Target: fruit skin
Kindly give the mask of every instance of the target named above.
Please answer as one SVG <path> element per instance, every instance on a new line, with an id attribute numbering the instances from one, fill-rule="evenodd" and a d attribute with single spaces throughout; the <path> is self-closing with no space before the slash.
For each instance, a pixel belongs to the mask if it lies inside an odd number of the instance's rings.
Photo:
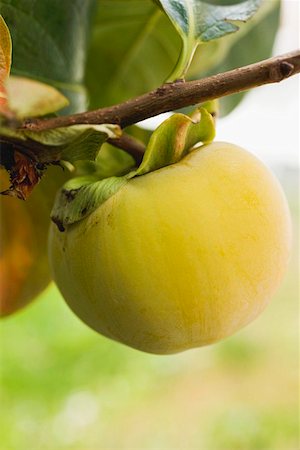
<path id="1" fill-rule="evenodd" d="M 25 306 L 46 288 L 51 280 L 47 252 L 48 231 L 50 220 L 50 215 L 56 191 L 67 178 L 61 168 L 53 167 L 48 169 L 41 182 L 34 190 L 27 201 L 23 201 L 12 197 L 0 196 L 0 317 L 11 315 Z M 0 177 L 0 184 L 1 190 L 6 189 L 9 183 L 8 175 L 5 170 L 1 170 Z"/>
<path id="2" fill-rule="evenodd" d="M 232 144 L 216 142 L 193 151 L 179 162 L 132 180 L 85 219 L 69 227 L 63 234 L 52 224 L 50 231 L 50 259 L 54 278 L 65 299 L 75 314 L 93 329 L 106 336 L 143 351 L 160 354 L 173 353 L 212 343 L 232 334 L 253 320 L 263 310 L 278 287 L 286 270 L 290 253 L 291 231 L 289 211 L 280 185 L 270 171 L 251 154 Z"/>

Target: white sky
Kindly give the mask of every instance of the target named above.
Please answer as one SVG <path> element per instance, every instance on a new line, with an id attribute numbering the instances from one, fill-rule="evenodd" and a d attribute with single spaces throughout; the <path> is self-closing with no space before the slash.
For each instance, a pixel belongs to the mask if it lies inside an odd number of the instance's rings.
<path id="1" fill-rule="evenodd" d="M 300 82 L 299 84 L 299 75 L 293 77 L 278 84 L 267 85 L 252 90 L 240 105 L 228 116 L 218 121 L 217 126 L 217 135 L 216 139 L 233 142 L 246 148 L 268 164 L 278 164 L 299 165 L 299 127 L 300 123 L 299 104 Z M 283 0 L 281 25 L 273 51 L 273 55 L 279 55 L 299 48 L 299 38 L 300 34 L 299 25 L 300 2 L 296 0 Z"/>
<path id="2" fill-rule="evenodd" d="M 253 89 L 230 115 L 222 119 L 218 119 L 216 128 L 217 132 L 216 140 L 230 142 L 241 146 L 253 153 L 268 165 L 282 164 L 295 166 L 299 164 L 299 141 L 300 110 L 299 103 L 300 84 L 298 75 L 282 82 Z M 300 0 L 282 0 L 282 11 L 281 24 L 274 47 L 273 54 L 278 55 L 298 49 L 300 42 L 299 18 L 300 14 Z M 169 114 L 164 114 L 155 118 L 144 121 L 143 126 L 151 128 L 155 127 Z"/>

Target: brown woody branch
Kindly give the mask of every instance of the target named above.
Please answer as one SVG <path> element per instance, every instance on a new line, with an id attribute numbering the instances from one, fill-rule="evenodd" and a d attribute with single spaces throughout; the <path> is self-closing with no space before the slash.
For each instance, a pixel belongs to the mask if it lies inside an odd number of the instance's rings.
<path id="1" fill-rule="evenodd" d="M 145 151 L 145 145 L 140 141 L 136 139 L 125 133 L 124 133 L 118 138 L 114 138 L 108 139 L 108 142 L 114 146 L 123 150 L 124 150 L 133 157 L 137 164 L 141 164 L 140 163 L 142 159 Z"/>
<path id="2" fill-rule="evenodd" d="M 0 166 L 3 158 L 8 153 L 7 148 L 5 150 L 4 146 L 10 146 L 15 149 L 16 149 L 34 161 L 41 163 L 50 163 L 59 162 L 61 153 L 61 148 L 58 146 L 49 146 L 30 139 L 24 140 L 16 139 L 18 138 L 0 136 Z M 145 145 L 140 141 L 125 133 L 124 133 L 118 138 L 111 138 L 106 141 L 114 146 L 124 150 L 132 156 L 138 164 L 141 162 L 145 149 Z"/>
<path id="3" fill-rule="evenodd" d="M 202 79 L 188 82 L 180 81 L 165 84 L 155 90 L 138 97 L 113 106 L 77 114 L 48 119 L 28 119 L 22 124 L 21 128 L 40 131 L 77 124 L 92 124 L 111 123 L 118 124 L 123 128 L 150 117 L 163 113 L 243 91 L 266 84 L 279 82 L 300 72 L 300 51 L 295 51 L 290 53 L 265 60 L 260 62 Z"/>

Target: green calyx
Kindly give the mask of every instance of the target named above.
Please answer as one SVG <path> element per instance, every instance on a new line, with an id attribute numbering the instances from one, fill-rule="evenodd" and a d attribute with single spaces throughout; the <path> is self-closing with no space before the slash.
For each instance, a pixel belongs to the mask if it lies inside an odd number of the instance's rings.
<path id="1" fill-rule="evenodd" d="M 106 178 L 99 177 L 96 172 L 89 175 L 82 176 L 69 180 L 58 193 L 52 212 L 51 217 L 61 231 L 65 230 L 67 226 L 75 223 L 86 217 L 113 195 L 134 177 L 141 176 L 162 168 L 169 165 L 177 163 L 198 143 L 207 143 L 212 141 L 215 136 L 215 130 L 213 116 L 204 108 L 200 108 L 190 117 L 180 113 L 176 113 L 162 123 L 152 134 L 148 144 L 142 161 L 139 167 L 122 176 L 110 176 Z"/>

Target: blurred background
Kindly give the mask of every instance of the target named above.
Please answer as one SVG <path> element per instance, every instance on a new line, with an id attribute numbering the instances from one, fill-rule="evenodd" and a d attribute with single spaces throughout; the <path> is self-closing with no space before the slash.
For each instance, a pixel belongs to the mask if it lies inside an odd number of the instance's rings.
<path id="1" fill-rule="evenodd" d="M 80 322 L 68 308 L 53 285 L 31 305 L 16 315 L 2 321 L 0 352 L 1 378 L 0 388 L 1 418 L 0 446 L 2 450 L 125 449 L 274 450 L 295 450 L 300 448 L 299 437 L 298 383 L 299 371 L 298 341 L 299 335 L 299 290 L 297 237 L 299 226 L 298 198 L 299 168 L 299 77 L 294 77 L 278 85 L 266 86 L 252 91 L 234 112 L 217 123 L 217 139 L 226 140 L 243 146 L 254 153 L 276 172 L 288 197 L 295 230 L 295 241 L 289 270 L 282 286 L 265 312 L 253 323 L 232 337 L 212 346 L 193 350 L 171 356 L 157 356 L 145 354 L 113 342 L 96 334 Z M 299 1 L 285 0 L 283 6 L 281 26 L 273 54 L 283 53 L 299 47 Z"/>

